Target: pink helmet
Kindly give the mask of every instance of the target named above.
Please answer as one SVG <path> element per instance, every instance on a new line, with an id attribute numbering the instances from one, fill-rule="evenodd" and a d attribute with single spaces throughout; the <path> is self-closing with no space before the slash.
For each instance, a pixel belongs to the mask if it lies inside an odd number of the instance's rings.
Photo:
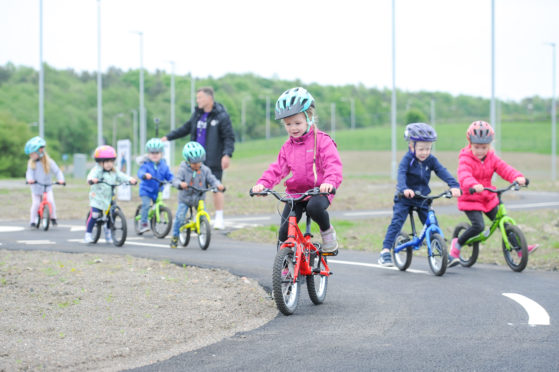
<path id="1" fill-rule="evenodd" d="M 114 148 L 108 145 L 103 145 L 98 147 L 97 147 L 94 152 L 94 160 L 98 162 L 108 160 L 115 160 L 117 156 L 116 152 Z"/>
<path id="2" fill-rule="evenodd" d="M 466 134 L 467 139 L 470 144 L 488 144 L 492 142 L 495 134 L 493 129 L 490 124 L 484 121 L 474 121 L 469 127 L 467 131 L 467 136 Z"/>

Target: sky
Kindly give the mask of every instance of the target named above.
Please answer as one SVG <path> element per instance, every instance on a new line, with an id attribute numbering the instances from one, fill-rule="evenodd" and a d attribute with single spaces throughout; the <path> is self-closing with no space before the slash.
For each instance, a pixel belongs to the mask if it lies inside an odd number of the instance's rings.
<path id="1" fill-rule="evenodd" d="M 392 89 L 392 0 L 286 0 L 278 1 L 256 0 L 150 0 L 43 0 L 43 60 L 54 68 L 96 72 L 98 67 L 98 5 L 100 5 L 101 49 L 101 70 L 106 71 L 111 65 L 126 70 L 140 68 L 140 38 L 134 31 L 144 32 L 143 66 L 149 71 L 162 70 L 170 72 L 174 60 L 176 75 L 212 76 L 216 78 L 228 73 L 250 73 L 267 78 L 298 79 L 305 84 L 313 82 L 332 85 L 361 84 L 369 88 Z M 395 0 L 396 28 L 396 87 L 406 91 L 437 91 L 491 98 L 491 0 Z M 498 99 L 516 100 L 535 95 L 552 97 L 553 48 L 545 43 L 559 42 L 559 0 L 495 0 L 495 94 Z M 40 0 L 0 0 L 0 65 L 11 63 L 39 68 Z"/>

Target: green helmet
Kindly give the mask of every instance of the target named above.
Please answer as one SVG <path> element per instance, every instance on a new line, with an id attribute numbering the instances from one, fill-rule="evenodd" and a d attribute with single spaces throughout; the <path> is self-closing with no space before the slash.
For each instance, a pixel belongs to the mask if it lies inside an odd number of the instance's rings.
<path id="1" fill-rule="evenodd" d="M 145 147 L 145 151 L 149 153 L 159 153 L 163 152 L 164 146 L 162 141 L 158 138 L 152 138 L 146 143 Z"/>
<path id="2" fill-rule="evenodd" d="M 183 149 L 182 154 L 184 159 L 189 163 L 196 163 L 205 161 L 206 156 L 206 152 L 204 148 L 199 142 L 191 141 L 186 144 Z"/>
<path id="3" fill-rule="evenodd" d="M 301 87 L 297 87 L 285 91 L 278 99 L 275 108 L 275 119 L 278 120 L 300 113 L 304 112 L 312 106 L 314 107 L 314 99 L 310 93 L 305 89 Z"/>

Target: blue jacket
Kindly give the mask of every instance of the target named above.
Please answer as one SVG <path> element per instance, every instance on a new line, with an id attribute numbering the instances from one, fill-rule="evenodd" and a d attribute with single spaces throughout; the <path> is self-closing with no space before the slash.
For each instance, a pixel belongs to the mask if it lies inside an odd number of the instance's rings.
<path id="1" fill-rule="evenodd" d="M 149 160 L 150 159 L 146 156 L 139 161 L 141 165 L 137 173 L 138 178 L 141 180 L 139 191 L 139 196 L 147 196 L 154 200 L 156 199 L 159 191 L 159 182 L 152 179 L 148 180 L 142 178 L 147 172 L 154 178 L 171 182 L 173 179 L 173 175 L 166 163 L 165 159 L 160 160 L 159 164 L 156 164 Z"/>
<path id="2" fill-rule="evenodd" d="M 408 189 L 415 191 L 419 190 L 422 195 L 428 195 L 431 191 L 429 184 L 431 176 L 431 172 L 434 171 L 439 178 L 448 184 L 449 188 L 459 188 L 459 184 L 456 180 L 444 166 L 442 166 L 436 157 L 431 155 L 421 163 L 410 150 L 408 151 L 399 164 L 398 175 L 398 180 L 396 194 L 401 193 L 405 190 Z M 421 200 L 416 201 L 421 202 Z"/>

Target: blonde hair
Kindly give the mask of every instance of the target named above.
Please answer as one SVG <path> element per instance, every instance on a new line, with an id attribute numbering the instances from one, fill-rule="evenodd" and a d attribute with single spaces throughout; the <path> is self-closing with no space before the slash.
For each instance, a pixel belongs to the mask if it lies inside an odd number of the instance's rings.
<path id="1" fill-rule="evenodd" d="M 45 174 L 51 173 L 50 172 L 50 159 L 46 152 L 47 151 L 45 151 L 39 161 L 42 163 Z M 36 163 L 38 162 L 32 159 L 29 159 L 28 164 L 29 167 L 34 170 L 36 169 Z"/>

